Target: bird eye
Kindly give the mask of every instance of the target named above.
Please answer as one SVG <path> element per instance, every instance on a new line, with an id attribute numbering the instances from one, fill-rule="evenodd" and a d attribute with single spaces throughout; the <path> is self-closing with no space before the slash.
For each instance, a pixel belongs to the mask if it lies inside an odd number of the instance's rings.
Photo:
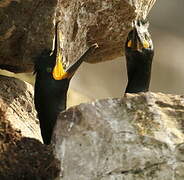
<path id="1" fill-rule="evenodd" d="M 47 67 L 46 71 L 49 73 L 51 73 L 52 72 L 52 68 L 48 67 Z"/>

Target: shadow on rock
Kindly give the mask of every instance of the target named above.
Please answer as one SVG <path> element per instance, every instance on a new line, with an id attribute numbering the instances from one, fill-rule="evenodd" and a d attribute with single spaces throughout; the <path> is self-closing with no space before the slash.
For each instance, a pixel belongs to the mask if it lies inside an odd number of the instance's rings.
<path id="1" fill-rule="evenodd" d="M 5 120 L 4 116 L 2 111 L 0 111 L 0 179 L 3 180 L 48 180 L 53 179 L 58 176 L 59 170 L 59 161 L 54 158 L 53 152 L 51 146 L 47 146 L 43 144 L 37 140 L 32 138 L 22 137 L 20 130 L 16 130 L 12 128 L 10 123 Z"/>

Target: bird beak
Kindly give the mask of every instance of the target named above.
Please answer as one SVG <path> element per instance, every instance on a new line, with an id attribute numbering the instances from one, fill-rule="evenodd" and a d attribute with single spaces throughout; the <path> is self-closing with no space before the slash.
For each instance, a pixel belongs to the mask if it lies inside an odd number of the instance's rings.
<path id="1" fill-rule="evenodd" d="M 99 47 L 97 43 L 93 44 L 85 51 L 83 55 L 80 55 L 82 56 L 78 59 L 66 69 L 66 72 L 70 74 L 72 74 L 78 69 L 82 62 L 86 60 L 88 56 L 89 56 Z"/>
<path id="2" fill-rule="evenodd" d="M 56 80 L 61 80 L 67 78 L 71 78 L 76 71 L 84 60 L 86 60 L 89 55 L 91 55 L 96 48 L 98 48 L 98 44 L 96 43 L 94 44 L 87 49 L 82 56 L 78 59 L 65 70 L 64 69 L 62 63 L 62 57 L 61 53 L 59 53 L 56 61 L 56 64 L 53 70 L 52 75 L 53 73 L 53 78 Z"/>
<path id="3" fill-rule="evenodd" d="M 62 34 L 61 36 L 61 31 L 59 31 L 58 24 L 59 26 L 59 21 L 57 24 L 56 22 L 55 35 L 55 46 L 54 53 L 52 54 L 56 55 L 56 63 L 53 69 L 53 70 L 52 74 L 54 79 L 57 80 L 61 80 L 66 78 L 70 78 L 67 76 L 69 76 L 67 72 L 64 70 L 63 66 L 62 55 L 60 46 L 61 38 Z"/>
<path id="4" fill-rule="evenodd" d="M 76 61 L 72 64 L 65 70 L 63 67 L 62 59 L 62 55 L 60 51 L 61 47 L 60 49 L 61 35 L 62 37 L 61 31 L 59 31 L 58 26 L 59 21 L 56 25 L 55 32 L 55 49 L 53 54 L 56 54 L 56 63 L 55 65 L 52 73 L 53 77 L 55 80 L 59 80 L 66 79 L 66 78 L 70 79 L 81 64 L 85 59 L 86 61 L 87 56 L 91 53 L 92 53 L 92 51 L 98 47 L 97 43 L 96 43 L 89 47 L 85 53 Z"/>
<path id="5" fill-rule="evenodd" d="M 62 55 L 59 53 L 56 60 L 56 65 L 54 67 L 52 74 L 54 79 L 56 80 L 60 80 L 64 79 L 68 77 L 68 73 L 66 72 L 65 71 L 63 67 L 62 60 Z"/>

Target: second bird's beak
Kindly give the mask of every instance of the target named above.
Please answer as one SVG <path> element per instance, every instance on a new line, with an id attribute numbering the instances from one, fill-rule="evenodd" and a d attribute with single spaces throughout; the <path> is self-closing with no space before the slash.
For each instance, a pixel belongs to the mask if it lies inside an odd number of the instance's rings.
<path id="1" fill-rule="evenodd" d="M 64 79 L 68 77 L 68 73 L 66 72 L 65 71 L 63 67 L 62 61 L 62 57 L 60 53 L 59 53 L 57 58 L 56 61 L 56 65 L 54 67 L 52 74 L 54 79 L 56 80 L 60 80 Z"/>

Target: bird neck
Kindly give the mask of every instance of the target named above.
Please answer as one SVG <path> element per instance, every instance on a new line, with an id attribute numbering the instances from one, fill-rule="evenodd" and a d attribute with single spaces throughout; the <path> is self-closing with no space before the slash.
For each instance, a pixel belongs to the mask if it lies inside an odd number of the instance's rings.
<path id="1" fill-rule="evenodd" d="M 128 56 L 127 54 L 127 66 L 128 80 L 128 84 L 125 93 L 131 93 L 146 92 L 149 90 L 149 86 L 151 77 L 151 72 L 152 60 L 153 56 L 152 53 L 149 57 L 144 54 L 145 55 L 140 54 L 136 54 L 133 56 Z"/>

